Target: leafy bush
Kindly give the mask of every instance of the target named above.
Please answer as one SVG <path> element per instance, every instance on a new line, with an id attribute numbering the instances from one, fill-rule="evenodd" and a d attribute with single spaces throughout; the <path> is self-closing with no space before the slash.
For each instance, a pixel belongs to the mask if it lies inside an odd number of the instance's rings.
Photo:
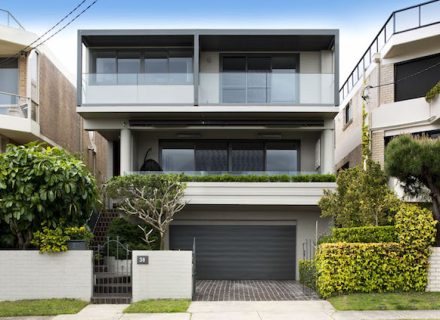
<path id="1" fill-rule="evenodd" d="M 365 171 L 362 166 L 347 169 L 340 172 L 337 177 L 337 188 L 335 192 L 324 189 L 324 194 L 319 203 L 323 217 L 333 217 L 336 227 L 352 227 L 390 225 L 392 221 L 392 218 L 400 202 L 394 193 L 388 188 L 388 179 L 378 163 L 367 159 Z"/>
<path id="2" fill-rule="evenodd" d="M 64 150 L 56 147 L 46 147 L 33 143 L 19 146 L 8 145 L 6 152 L 0 155 L 0 220 L 7 224 L 17 240 L 17 246 L 21 249 L 26 249 L 30 244 L 33 232 L 40 230 L 42 226 L 54 229 L 60 226 L 74 226 L 84 224 L 98 202 L 98 191 L 95 180 L 82 162 Z"/>
<path id="3" fill-rule="evenodd" d="M 65 233 L 69 238 L 69 240 L 85 240 L 88 244 L 93 237 L 94 236 L 92 232 L 91 233 L 87 226 L 83 226 L 79 227 L 69 227 L 65 229 Z"/>
<path id="4" fill-rule="evenodd" d="M 144 234 L 142 230 L 136 224 L 126 220 L 125 218 L 115 218 L 110 224 L 107 232 L 107 236 L 111 239 L 115 240 L 118 236 L 120 242 L 126 246 L 131 250 L 159 250 L 159 245 L 158 236 L 157 232 L 153 232 L 151 239 L 154 242 L 151 244 L 146 244 L 143 240 Z"/>
<path id="5" fill-rule="evenodd" d="M 428 103 L 432 102 L 440 93 L 440 81 L 439 81 L 427 92 L 425 98 Z"/>
<path id="6" fill-rule="evenodd" d="M 316 268 L 316 264 L 315 260 L 300 260 L 299 263 L 299 269 L 300 283 L 310 288 L 315 290 L 316 288 L 317 273 Z"/>
<path id="7" fill-rule="evenodd" d="M 332 229 L 332 238 L 330 242 L 336 242 L 359 243 L 370 243 L 393 242 L 397 242 L 397 237 L 396 232 L 394 226 L 369 226 L 365 227 L 341 228 L 336 228 Z"/>
<path id="8" fill-rule="evenodd" d="M 373 292 L 410 291 L 410 290 L 423 291 L 427 283 L 427 274 L 428 260 L 430 252 L 429 247 L 435 239 L 435 222 L 430 211 L 411 204 L 402 204 L 396 214 L 395 219 L 395 231 L 398 242 L 378 243 L 328 243 L 320 245 L 316 256 L 318 274 L 317 281 L 317 290 L 324 298 L 337 294 L 360 292 L 368 293 Z"/>
<path id="9" fill-rule="evenodd" d="M 69 238 L 64 232 L 62 228 L 58 227 L 54 229 L 51 229 L 47 227 L 42 227 L 44 228 L 40 231 L 35 232 L 33 236 L 32 243 L 34 245 L 39 249 L 41 253 L 54 253 L 67 251 L 67 242 Z"/>

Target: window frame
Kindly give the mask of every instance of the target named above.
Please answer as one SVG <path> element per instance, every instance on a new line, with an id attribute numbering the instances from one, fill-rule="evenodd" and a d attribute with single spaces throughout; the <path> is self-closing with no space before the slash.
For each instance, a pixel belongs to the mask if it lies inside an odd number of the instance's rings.
<path id="1" fill-rule="evenodd" d="M 344 130 L 353 122 L 353 113 L 352 102 L 351 100 L 344 106 L 343 110 L 343 114 Z M 347 110 L 349 113 L 349 120 L 347 117 Z"/>

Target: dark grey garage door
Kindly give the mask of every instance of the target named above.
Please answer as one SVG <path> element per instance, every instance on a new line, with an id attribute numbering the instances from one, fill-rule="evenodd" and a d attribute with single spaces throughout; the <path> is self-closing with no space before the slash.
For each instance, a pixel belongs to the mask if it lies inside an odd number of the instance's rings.
<path id="1" fill-rule="evenodd" d="M 194 237 L 196 241 L 196 257 L 197 279 L 204 280 L 208 279 L 213 280 L 280 280 L 295 279 L 295 256 L 296 230 L 295 226 L 263 225 L 173 225 L 170 229 L 170 250 L 191 250 Z"/>

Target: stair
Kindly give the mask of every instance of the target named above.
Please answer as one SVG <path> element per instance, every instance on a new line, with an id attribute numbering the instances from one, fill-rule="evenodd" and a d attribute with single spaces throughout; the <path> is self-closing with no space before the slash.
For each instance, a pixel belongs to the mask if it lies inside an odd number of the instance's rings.
<path id="1" fill-rule="evenodd" d="M 91 248 L 95 248 L 99 245 L 103 245 L 107 240 L 107 233 L 109 226 L 114 219 L 120 216 L 120 211 L 113 209 L 108 209 L 103 211 L 102 211 L 96 223 L 94 230 L 93 229 L 94 236 L 93 240 L 91 242 Z"/>
<path id="2" fill-rule="evenodd" d="M 91 302 L 95 304 L 120 304 L 131 303 L 132 292 L 131 275 L 127 274 L 114 273 L 105 271 L 104 272 L 95 272 L 94 277 L 95 277 L 94 282 L 93 293 L 92 297 Z M 107 266 L 100 266 L 99 269 L 102 270 L 108 270 Z"/>

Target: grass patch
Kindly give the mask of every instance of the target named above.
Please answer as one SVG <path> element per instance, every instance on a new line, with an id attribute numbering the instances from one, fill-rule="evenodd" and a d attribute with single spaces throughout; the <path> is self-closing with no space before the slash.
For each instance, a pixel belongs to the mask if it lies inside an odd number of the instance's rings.
<path id="1" fill-rule="evenodd" d="M 190 304 L 191 300 L 179 299 L 176 300 L 172 299 L 159 299 L 157 300 L 145 300 L 133 303 L 128 307 L 124 311 L 124 313 L 169 313 L 186 312 Z"/>
<path id="2" fill-rule="evenodd" d="M 84 301 L 72 299 L 47 299 L 45 300 L 31 300 L 9 301 L 0 301 L 0 317 L 30 316 L 49 316 L 63 314 L 75 314 L 85 307 L 88 303 Z"/>
<path id="3" fill-rule="evenodd" d="M 360 294 L 355 294 L 331 297 L 327 300 L 336 308 L 334 309 L 342 311 L 349 310 L 440 310 L 440 292 L 411 292 L 407 293 L 382 293 Z"/>

